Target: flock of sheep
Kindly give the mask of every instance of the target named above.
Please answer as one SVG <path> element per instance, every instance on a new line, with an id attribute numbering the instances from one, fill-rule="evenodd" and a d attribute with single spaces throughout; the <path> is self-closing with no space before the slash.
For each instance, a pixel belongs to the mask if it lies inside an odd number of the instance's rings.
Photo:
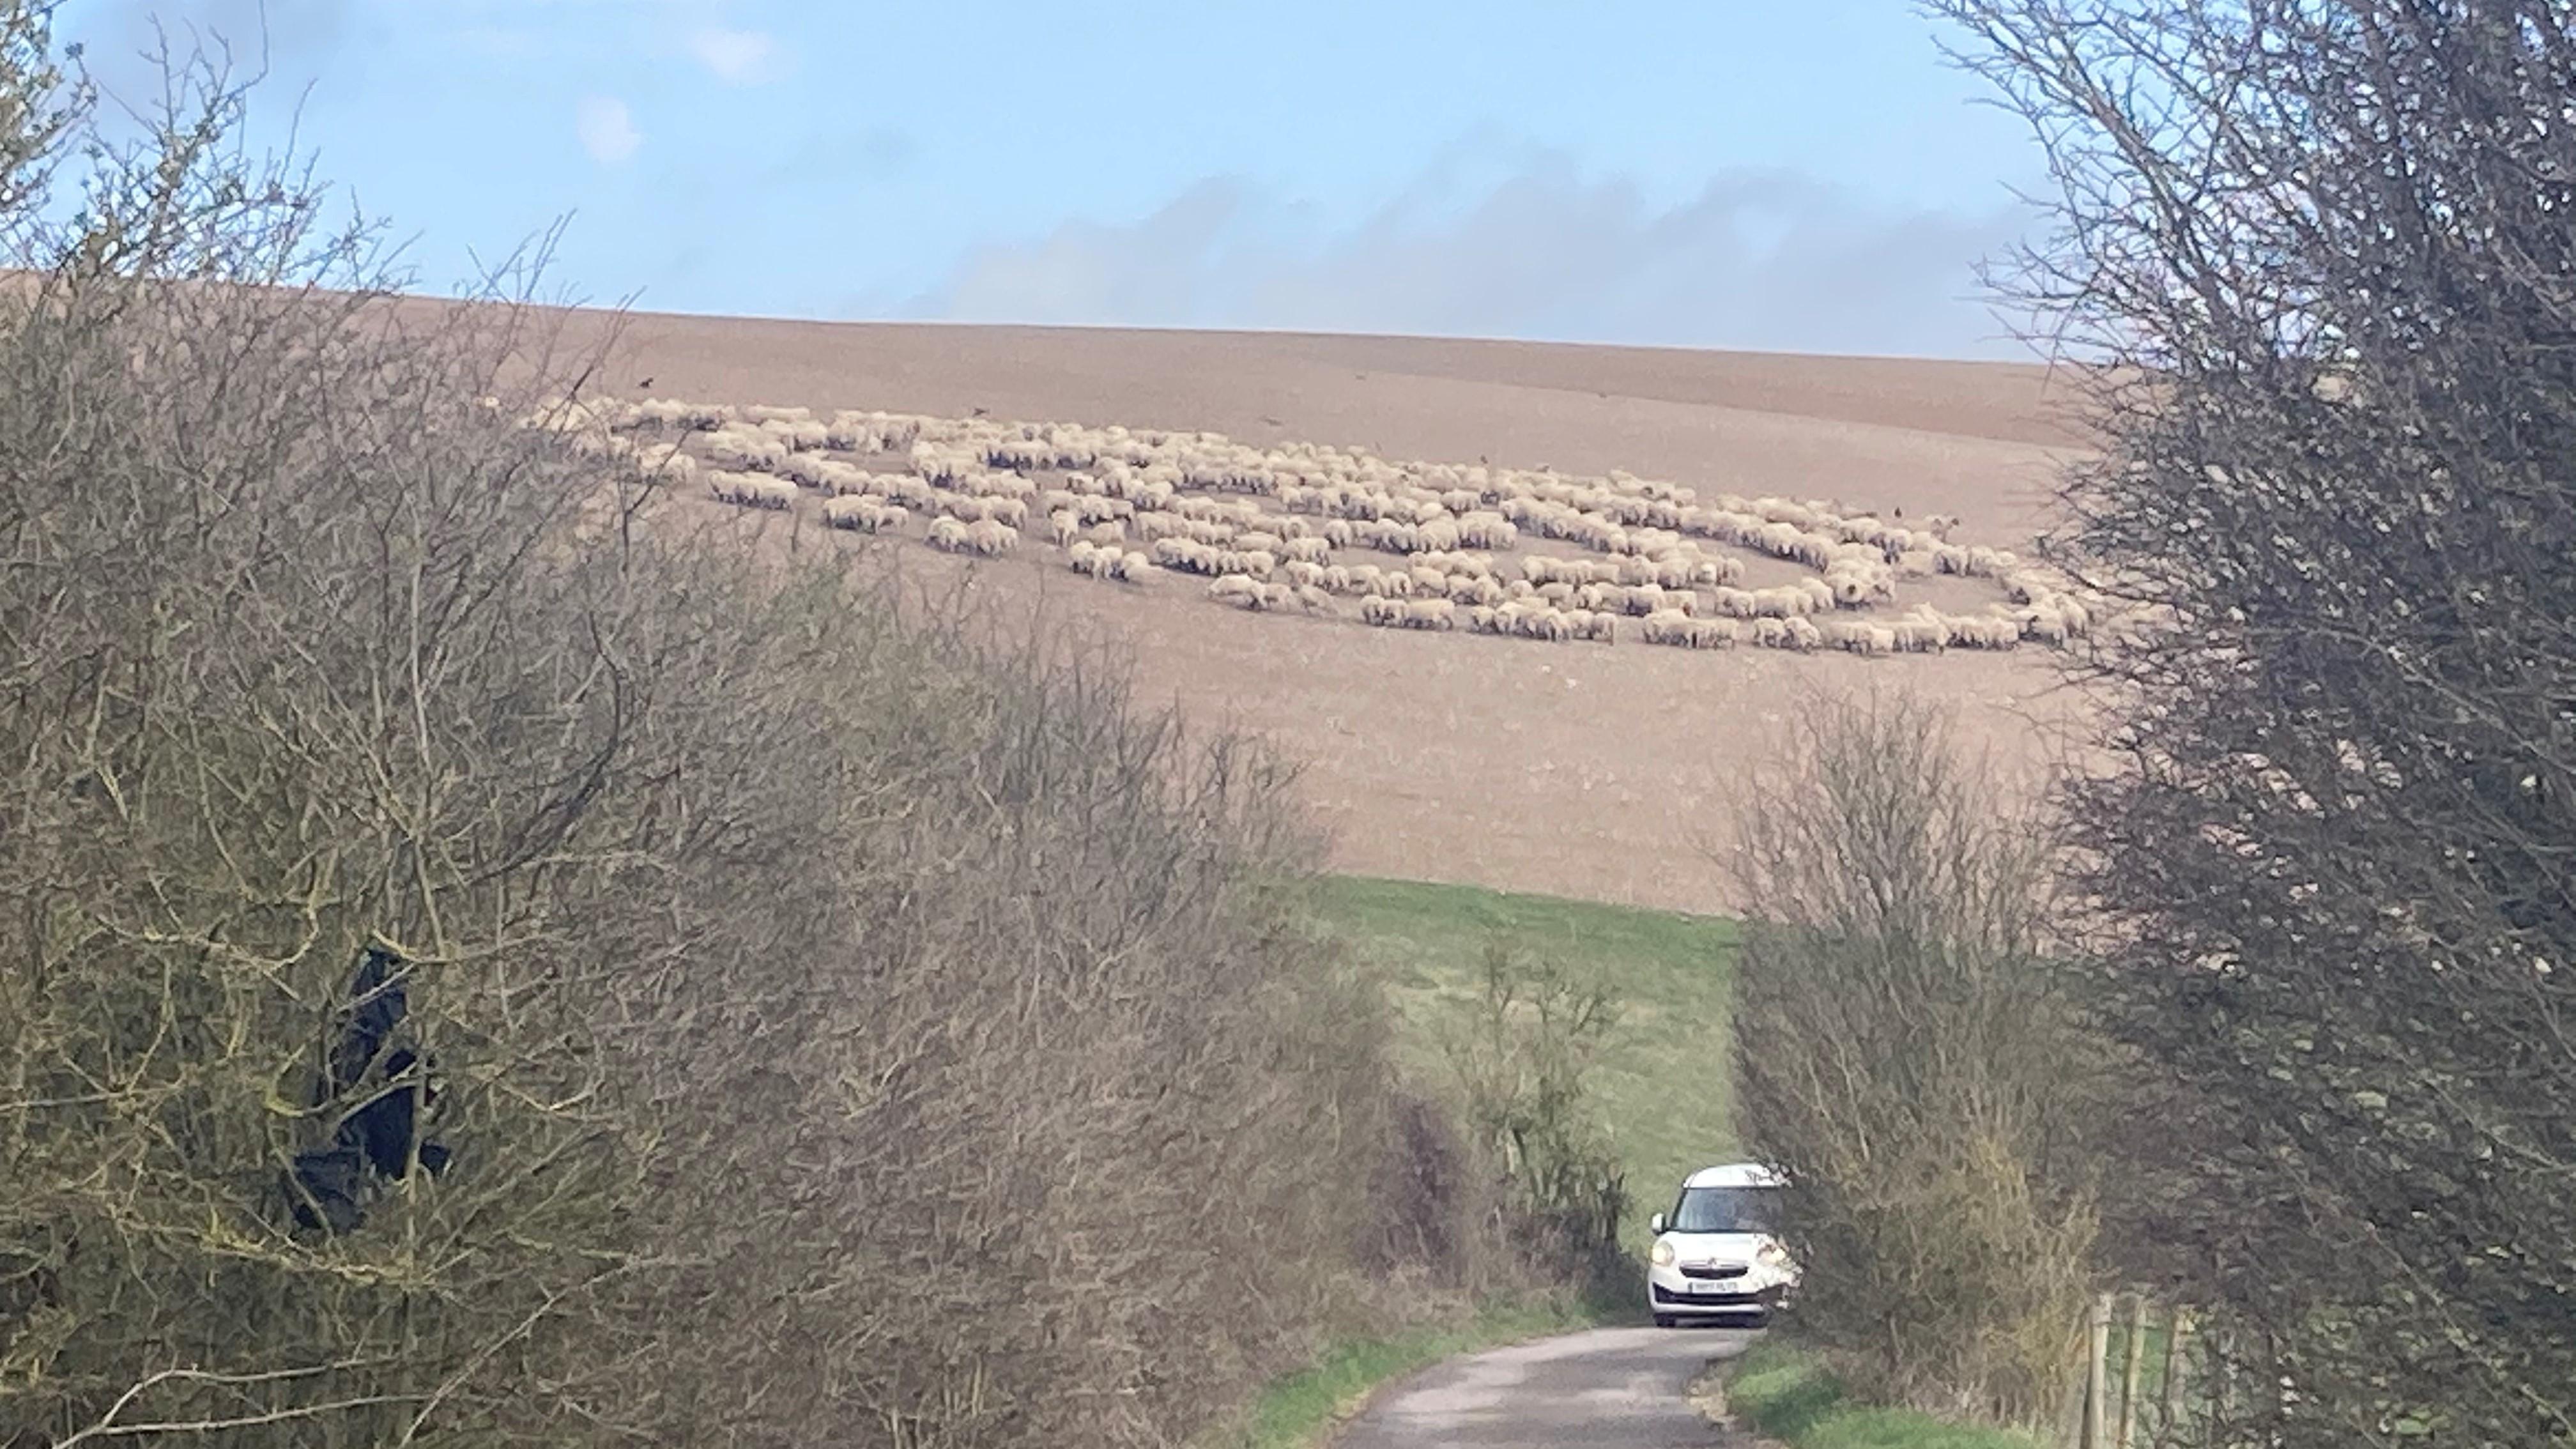
<path id="1" fill-rule="evenodd" d="M 1259 449 L 1210 433 L 710 404 L 653 399 L 630 403 L 562 403 L 526 420 L 702 485 L 720 503 L 784 511 L 813 494 L 825 525 L 868 534 L 914 534 L 941 551 L 999 557 L 1039 539 L 1082 577 L 1136 586 L 1165 573 L 1205 576 L 1210 599 L 1245 609 L 1355 618 L 1368 626 L 1479 632 L 1533 640 L 1649 643 L 1699 650 L 1749 646 L 1878 654 L 2062 643 L 2091 629 L 2092 612 L 2067 584 L 2006 551 L 1951 542 L 1955 520 L 1933 517 L 1911 527 L 1813 501 L 1716 495 L 1615 471 L 1601 478 L 1486 466 L 1393 462 L 1356 450 L 1301 443 Z M 1978 613 L 1895 607 L 1903 580 L 1937 573 L 1991 581 L 2003 597 Z M 1784 560 L 1806 571 L 1789 584 L 1746 588 L 1743 552 Z M 1541 540 L 1581 552 L 1542 552 Z"/>

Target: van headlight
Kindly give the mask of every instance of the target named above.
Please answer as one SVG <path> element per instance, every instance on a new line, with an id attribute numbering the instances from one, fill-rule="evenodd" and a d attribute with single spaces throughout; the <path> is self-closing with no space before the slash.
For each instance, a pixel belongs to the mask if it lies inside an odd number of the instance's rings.
<path id="1" fill-rule="evenodd" d="M 1761 1266 L 1776 1269 L 1789 1267 L 1791 1261 L 1790 1256 L 1782 1245 L 1775 1240 L 1765 1240 L 1756 1251 L 1756 1263 Z"/>
<path id="2" fill-rule="evenodd" d="M 1675 1260 L 1675 1252 L 1670 1240 L 1659 1238 L 1651 1246 L 1649 1254 L 1650 1265 L 1656 1267 L 1670 1267 Z"/>

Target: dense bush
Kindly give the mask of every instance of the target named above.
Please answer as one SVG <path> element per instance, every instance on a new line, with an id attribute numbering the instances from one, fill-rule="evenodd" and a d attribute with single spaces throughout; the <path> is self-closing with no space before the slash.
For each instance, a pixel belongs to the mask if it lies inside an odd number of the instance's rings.
<path id="1" fill-rule="evenodd" d="M 2033 124 L 2059 180 L 2055 229 L 2003 283 L 2100 369 L 2091 399 L 2103 450 L 2067 473 L 2057 558 L 2101 585 L 2128 617 L 2083 672 L 2117 708 L 2104 770 L 2070 799 L 2106 969 L 2096 980 L 2102 1015 L 2142 1056 L 2133 1177 L 2112 1200 L 2144 1208 L 2121 1232 L 2137 1268 L 2211 1308 L 2212 1339 L 2239 1359 L 2212 1442 L 2562 1444 L 2576 1437 L 2576 1066 L 2565 1024 L 2576 1002 L 2576 906 L 2567 857 L 2576 817 L 2576 225 L 2576 8 L 2562 0 L 2351 0 L 2338 4 L 1946 0 L 1969 58 Z"/>
<path id="2" fill-rule="evenodd" d="M 1589 1080 L 1591 1067 L 1618 1020 L 1619 1001 L 1603 982 L 1582 980 L 1560 964 L 1497 940 L 1486 946 L 1481 990 L 1471 1015 L 1447 1043 L 1476 1160 L 1496 1174 L 1493 1213 L 1496 1227 L 1536 1268 L 1577 1277 L 1597 1298 L 1614 1294 L 1633 1274 L 1633 1265 L 1618 1250 L 1618 1234 L 1629 1204 L 1624 1168 L 1597 1112 Z"/>
<path id="3" fill-rule="evenodd" d="M 495 293 L 463 306 L 394 305 L 365 230 L 332 232 L 300 171 L 235 149 L 242 95 L 200 67 L 143 135 L 105 135 L 80 88 L 51 73 L 42 10 L 0 3 L 0 218 L 22 271 L 0 290 L 0 1201 L 0 1445 L 127 1439 L 313 1444 L 1161 1444 L 1205 1421 L 1390 1273 L 1468 1278 L 1467 1246 L 1401 1230 L 1443 1216 L 1404 1155 L 1440 1133 L 1394 1113 L 1381 1005 L 1301 928 L 1287 892 L 1310 850 L 1271 762 L 1132 710 L 1114 674 L 1078 649 L 923 621 L 936 611 L 828 550 L 762 550 L 640 475 L 515 421 L 578 376 L 533 311 Z"/>
<path id="4" fill-rule="evenodd" d="M 1740 1130 L 1758 1155 L 1786 1172 L 1784 1237 L 1803 1266 L 1795 1322 L 1857 1392 L 1877 1401 L 2030 1426 L 2050 1420 L 2076 1367 L 2094 1227 L 2082 1150 L 2091 1069 L 2082 1035 L 2041 954 L 2048 858 L 1989 777 L 1962 756 L 1948 716 L 1902 696 L 1809 700 L 1776 772 L 1747 793 L 1741 833 L 1749 901 L 1734 1029 Z"/>

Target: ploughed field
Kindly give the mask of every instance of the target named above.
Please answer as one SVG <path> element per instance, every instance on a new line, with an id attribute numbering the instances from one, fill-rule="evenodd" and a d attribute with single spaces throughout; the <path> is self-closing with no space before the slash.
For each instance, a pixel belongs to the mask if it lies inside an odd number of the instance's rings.
<path id="1" fill-rule="evenodd" d="M 685 491 L 799 543 L 891 544 L 919 571 L 949 576 L 987 602 L 1105 631 L 1131 654 L 1145 700 L 1265 735 L 1305 765 L 1304 788 L 1343 870 L 1693 910 L 1733 905 L 1723 861 L 1729 784 L 1761 757 L 1798 691 L 1899 682 L 1958 704 L 1978 738 L 2017 761 L 2039 757 L 2072 713 L 2049 659 L 2095 623 L 2083 592 L 2023 556 L 2050 465 L 2072 441 L 2050 421 L 2045 375 L 2027 368 L 1376 338 L 857 326 L 650 317 L 633 320 L 616 360 L 627 390 L 549 419 L 678 475 Z"/>

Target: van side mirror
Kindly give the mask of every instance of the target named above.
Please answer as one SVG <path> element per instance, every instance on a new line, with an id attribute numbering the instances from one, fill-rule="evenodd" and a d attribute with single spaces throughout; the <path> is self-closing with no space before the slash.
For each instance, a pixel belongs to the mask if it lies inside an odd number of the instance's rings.
<path id="1" fill-rule="evenodd" d="M 1660 1235 L 1665 1231 L 1667 1223 L 1665 1215 L 1660 1211 L 1651 1216 L 1649 1224 L 1650 1233 Z"/>

